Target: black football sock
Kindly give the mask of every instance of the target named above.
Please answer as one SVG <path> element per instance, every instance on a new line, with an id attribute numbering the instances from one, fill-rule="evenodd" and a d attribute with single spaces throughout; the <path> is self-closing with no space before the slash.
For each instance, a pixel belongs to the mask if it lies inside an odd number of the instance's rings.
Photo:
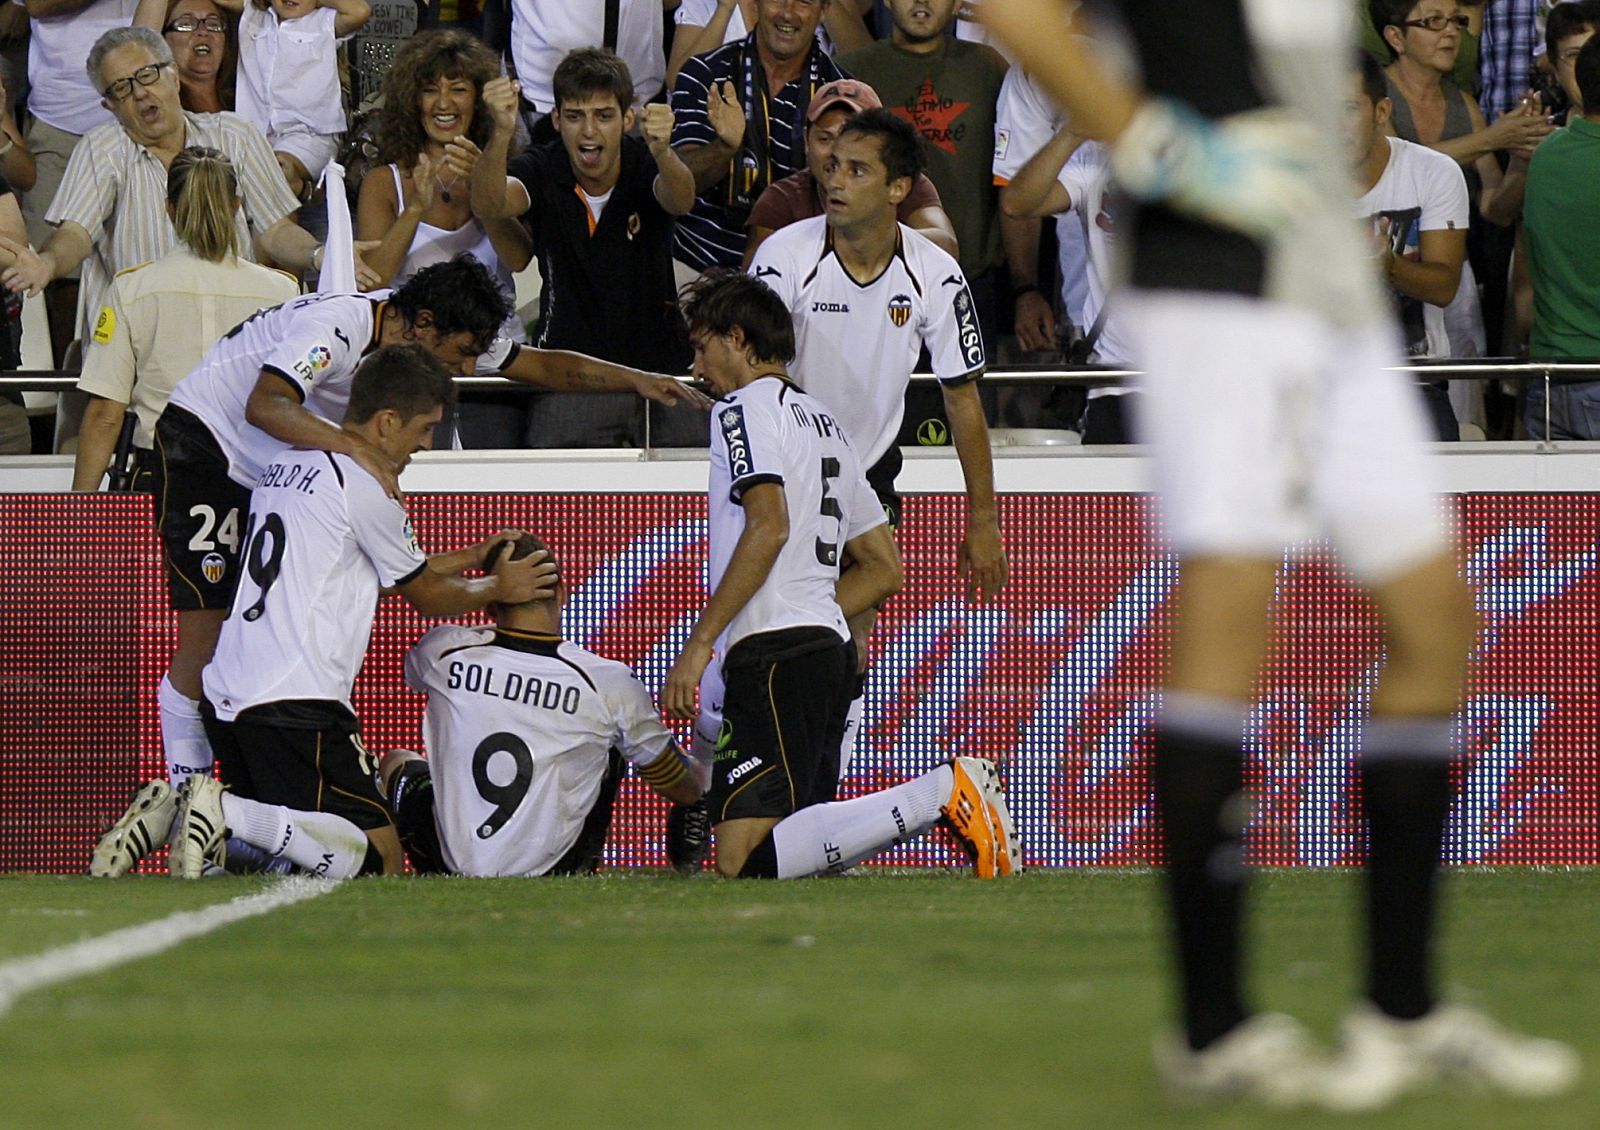
<path id="1" fill-rule="evenodd" d="M 1242 856 L 1242 838 L 1249 807 L 1242 788 L 1242 706 L 1215 700 L 1213 706 L 1192 698 L 1180 705 L 1170 695 L 1155 735 L 1153 777 L 1163 829 L 1167 889 L 1177 949 L 1185 1033 L 1191 1048 L 1199 1051 L 1231 1030 L 1249 1015 L 1241 991 L 1241 935 L 1245 872 Z"/>
<path id="2" fill-rule="evenodd" d="M 1368 728 L 1359 772 L 1369 833 L 1367 908 L 1369 979 L 1368 994 L 1374 1006 L 1397 1019 L 1415 1019 L 1427 1013 L 1435 1004 L 1431 964 L 1440 857 L 1451 799 L 1449 723 L 1444 720 L 1409 723 L 1376 720 Z"/>

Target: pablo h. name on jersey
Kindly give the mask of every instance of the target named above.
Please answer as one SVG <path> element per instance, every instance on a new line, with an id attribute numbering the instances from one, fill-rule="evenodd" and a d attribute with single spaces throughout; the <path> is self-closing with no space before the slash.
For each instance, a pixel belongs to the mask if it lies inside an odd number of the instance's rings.
<path id="1" fill-rule="evenodd" d="M 256 489 L 297 489 L 304 493 L 315 494 L 315 482 L 324 468 L 318 467 L 307 468 L 299 462 L 290 464 L 276 463 L 269 465 L 256 482 Z"/>

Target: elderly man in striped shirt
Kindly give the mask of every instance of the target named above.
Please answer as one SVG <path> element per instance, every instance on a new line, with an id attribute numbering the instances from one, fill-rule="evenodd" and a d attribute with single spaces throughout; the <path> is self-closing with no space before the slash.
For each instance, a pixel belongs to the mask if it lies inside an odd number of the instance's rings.
<path id="1" fill-rule="evenodd" d="M 83 264 L 86 312 L 99 311 L 103 291 L 117 271 L 160 258 L 176 245 L 176 236 L 166 211 L 166 174 L 175 155 L 187 146 L 207 146 L 226 154 L 238 172 L 242 209 L 235 218 L 246 253 L 256 245 L 275 262 L 294 271 L 319 270 L 323 251 L 317 240 L 293 221 L 297 203 L 286 184 L 263 134 L 233 113 L 197 114 L 182 110 L 174 60 L 164 38 L 145 27 L 115 28 L 101 36 L 87 58 L 88 74 L 117 121 L 90 129 L 74 152 L 46 218 L 56 229 L 39 252 L 1 242 L 18 260 L 0 278 L 10 290 L 31 294 Z"/>

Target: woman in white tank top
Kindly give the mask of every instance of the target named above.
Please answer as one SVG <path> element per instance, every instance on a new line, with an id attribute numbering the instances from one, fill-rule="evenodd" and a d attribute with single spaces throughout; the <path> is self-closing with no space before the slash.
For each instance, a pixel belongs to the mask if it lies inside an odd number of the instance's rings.
<path id="1" fill-rule="evenodd" d="M 384 107 L 377 121 L 377 139 L 382 157 L 392 163 L 371 169 L 361 184 L 356 221 L 356 238 L 381 242 L 364 257 L 388 286 L 398 287 L 422 268 L 468 251 L 499 280 L 508 296 L 514 296 L 513 273 L 525 267 L 532 258 L 532 241 L 518 219 L 481 220 L 471 212 L 469 175 L 448 171 L 444 160 L 447 142 L 459 139 L 475 152 L 490 133 L 491 121 L 481 102 L 482 85 L 500 72 L 493 54 L 479 41 L 460 31 L 441 29 L 421 33 L 399 48 L 384 83 Z M 513 315 L 506 332 L 515 340 L 525 340 L 524 330 Z"/>

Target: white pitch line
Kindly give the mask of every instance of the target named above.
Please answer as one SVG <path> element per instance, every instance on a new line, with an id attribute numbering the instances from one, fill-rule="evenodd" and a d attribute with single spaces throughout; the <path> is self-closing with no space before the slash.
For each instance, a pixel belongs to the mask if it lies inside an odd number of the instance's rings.
<path id="1" fill-rule="evenodd" d="M 263 891 L 197 910 L 177 912 L 162 918 L 0 964 L 0 1018 L 5 1016 L 21 995 L 163 952 L 193 938 L 207 934 L 226 925 L 330 893 L 341 881 L 307 877 L 290 877 Z"/>

